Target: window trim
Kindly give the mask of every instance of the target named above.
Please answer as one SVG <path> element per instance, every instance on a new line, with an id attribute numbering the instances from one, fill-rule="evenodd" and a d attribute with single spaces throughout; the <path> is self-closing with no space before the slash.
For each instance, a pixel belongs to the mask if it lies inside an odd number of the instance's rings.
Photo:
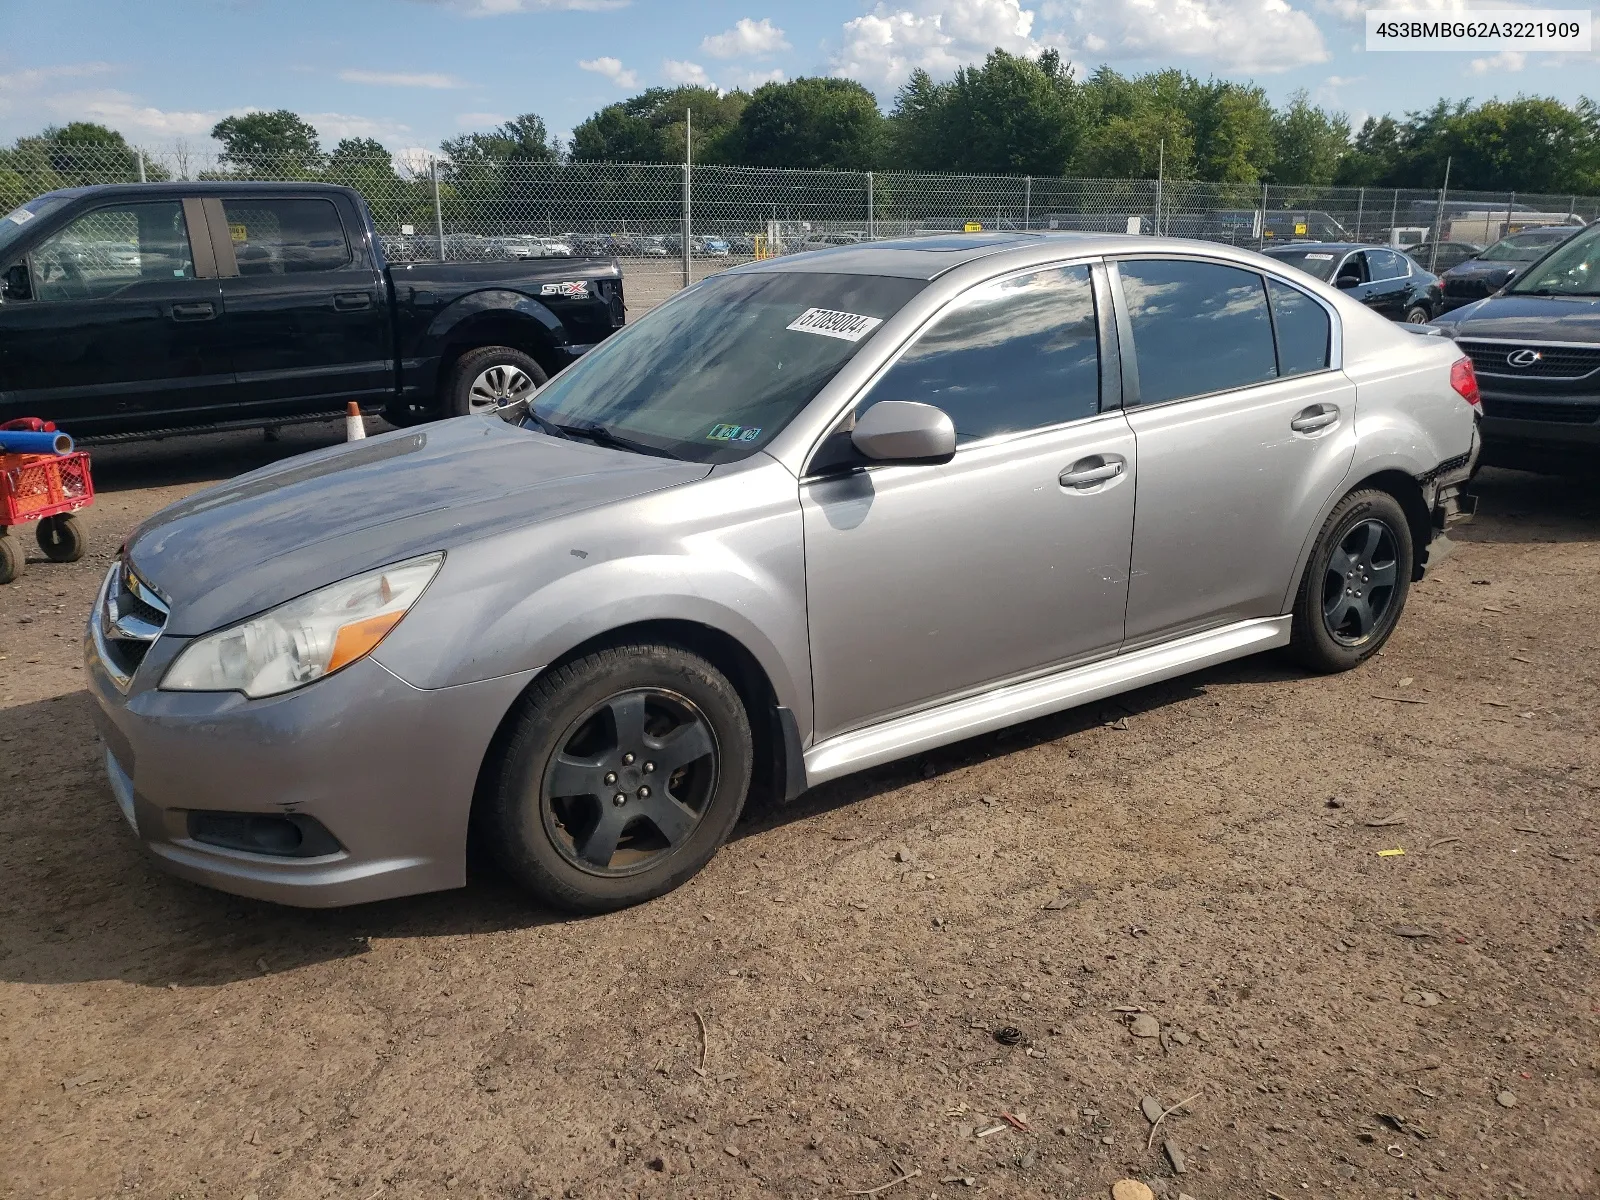
<path id="1" fill-rule="evenodd" d="M 959 456 L 968 449 L 986 447 L 1009 440 L 1036 436 L 1122 412 L 1121 398 L 1116 376 L 1111 378 L 1110 385 L 1118 394 L 1115 406 L 1107 407 L 1108 365 L 1118 359 L 1125 364 L 1128 357 L 1117 354 L 1117 346 L 1108 360 L 1106 339 L 1106 318 L 1102 316 L 1103 298 L 1098 276 L 1110 263 L 1100 255 L 1081 255 L 1068 259 L 1021 266 L 974 282 L 946 300 L 906 337 L 874 371 L 872 375 L 840 404 L 806 453 L 800 479 L 802 483 L 835 477 L 840 471 L 814 471 L 812 465 L 825 443 L 838 429 L 839 424 L 927 331 L 975 290 L 1021 276 L 1081 265 L 1089 269 L 1091 292 L 1095 304 L 1100 383 L 1097 412 L 1031 429 L 999 433 L 957 445 L 954 455 Z M 852 469 L 871 470 L 907 464 L 870 463 Z"/>
<path id="2" fill-rule="evenodd" d="M 1126 410 L 1151 410 L 1236 392 L 1241 393 L 1291 380 L 1303 380 L 1342 370 L 1342 327 L 1337 310 L 1329 301 L 1276 271 L 1263 270 L 1252 263 L 1241 263 L 1181 250 L 1169 253 L 1135 252 L 1108 256 L 1105 261 L 1111 283 L 1119 340 L 1131 349 L 1122 355 L 1123 405 Z M 1130 312 L 1122 286 L 1118 264 L 1124 261 L 1175 261 L 1188 261 L 1235 268 L 1289 287 L 1313 300 L 1322 307 L 1331 324 L 1327 366 L 1322 370 L 1285 377 L 1280 374 L 1270 380 L 1147 404 L 1140 403 L 1135 344 L 1132 334 Z M 1275 325 L 1273 330 L 1275 370 L 1279 359 Z M 1269 324 L 1272 320 L 1270 298 L 1263 283 L 1263 293 L 1268 305 Z"/>
<path id="3" fill-rule="evenodd" d="M 70 229 L 80 221 L 98 213 L 134 207 L 161 204 L 173 204 L 178 207 L 191 257 L 191 273 L 185 280 L 146 280 L 142 277 L 123 287 L 148 282 L 166 284 L 177 282 L 205 281 L 213 277 L 201 274 L 202 257 L 197 253 L 188 208 L 180 197 L 153 197 L 125 199 L 112 201 L 82 210 L 70 216 L 58 227 L 45 235 L 22 255 L 21 260 L 28 270 L 30 291 L 29 302 L 41 304 L 62 303 L 96 303 L 120 298 L 116 292 L 101 296 L 64 299 L 40 299 L 38 292 L 38 276 L 34 266 L 34 256 L 43 246 Z"/>
<path id="4" fill-rule="evenodd" d="M 207 198 L 208 202 L 215 205 L 214 211 L 208 211 L 208 217 L 213 217 L 212 241 L 215 246 L 219 240 L 227 246 L 226 258 L 233 263 L 233 272 L 227 277 L 252 278 L 257 276 L 244 277 L 238 270 L 225 209 L 227 203 L 251 203 L 266 204 L 281 201 L 312 201 L 325 204 L 332 209 L 341 232 L 346 250 L 346 257 L 340 264 L 310 272 L 296 272 L 292 274 L 325 274 L 350 269 L 356 265 L 355 245 L 340 205 L 327 195 L 286 194 L 262 196 L 242 195 L 222 195 Z M 223 264 L 219 252 L 219 271 Z"/>

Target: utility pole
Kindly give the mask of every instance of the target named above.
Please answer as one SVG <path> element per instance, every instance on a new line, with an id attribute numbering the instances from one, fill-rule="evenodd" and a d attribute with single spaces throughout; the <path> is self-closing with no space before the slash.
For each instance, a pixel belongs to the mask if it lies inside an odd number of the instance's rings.
<path id="1" fill-rule="evenodd" d="M 1443 185 L 1440 189 L 1434 229 L 1431 241 L 1431 248 L 1429 264 L 1429 271 L 1435 274 L 1439 236 L 1442 231 L 1442 225 L 1451 167 L 1453 162 L 1453 156 L 1447 156 L 1447 162 Z"/>
<path id="2" fill-rule="evenodd" d="M 144 153 L 142 149 L 136 149 L 137 164 L 138 168 L 138 181 L 142 184 L 146 182 L 146 173 Z"/>
<path id="3" fill-rule="evenodd" d="M 430 154 L 430 173 L 434 201 L 439 258 L 442 263 L 447 258 L 445 237 L 442 219 L 442 209 L 437 168 L 437 159 Z"/>
<path id="4" fill-rule="evenodd" d="M 692 278 L 691 255 L 691 241 L 692 219 L 691 209 L 692 189 L 692 110 L 686 109 L 685 118 L 685 135 L 686 141 L 683 171 L 682 257 L 682 286 L 688 287 Z"/>

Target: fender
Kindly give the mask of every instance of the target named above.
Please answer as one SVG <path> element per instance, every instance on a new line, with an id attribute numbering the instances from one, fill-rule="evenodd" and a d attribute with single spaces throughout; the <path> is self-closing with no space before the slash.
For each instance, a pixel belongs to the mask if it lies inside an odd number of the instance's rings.
<path id="1" fill-rule="evenodd" d="M 540 340 L 552 345 L 563 344 L 566 339 L 564 325 L 547 306 L 521 293 L 505 288 L 488 288 L 459 298 L 441 309 L 428 324 L 417 347 L 420 356 L 436 356 L 474 321 L 487 315 L 508 316 L 527 322 L 530 330 L 538 329 Z"/>

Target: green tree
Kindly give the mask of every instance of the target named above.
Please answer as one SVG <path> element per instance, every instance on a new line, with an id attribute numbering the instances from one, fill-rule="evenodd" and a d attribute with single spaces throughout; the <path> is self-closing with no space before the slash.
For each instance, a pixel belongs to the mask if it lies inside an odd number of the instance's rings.
<path id="1" fill-rule="evenodd" d="M 877 166 L 885 142 L 885 120 L 872 93 L 856 81 L 834 78 L 803 77 L 789 82 L 764 84 L 751 95 L 727 141 L 728 160 L 746 165 L 770 167 L 867 170 Z"/>
<path id="2" fill-rule="evenodd" d="M 1452 116 L 1444 131 L 1445 148 L 1452 158 L 1452 185 L 1467 189 L 1523 191 L 1533 193 L 1567 190 L 1576 186 L 1592 146 L 1591 135 L 1581 114 L 1553 99 L 1520 97 L 1510 101 L 1489 100 L 1480 106 Z"/>
<path id="3" fill-rule="evenodd" d="M 740 89 L 722 93 L 709 88 L 687 85 L 676 88 L 652 88 L 627 100 L 606 106 L 574 129 L 571 155 L 574 160 L 657 163 L 683 161 L 687 112 L 692 110 L 695 161 L 711 163 L 732 161 L 733 150 L 728 142 L 750 97 Z"/>
<path id="4" fill-rule="evenodd" d="M 441 150 L 459 169 L 480 163 L 535 162 L 550 162 L 558 159 L 560 147 L 550 136 L 544 121 L 538 114 L 526 113 L 504 123 L 487 133 L 473 132 L 442 141 Z"/>
<path id="5" fill-rule="evenodd" d="M 1082 86 L 1085 129 L 1071 168 L 1077 174 L 1100 178 L 1155 178 L 1159 168 L 1168 179 L 1182 180 L 1195 176 L 1196 137 L 1193 123 L 1183 109 L 1185 76 L 1178 72 L 1129 79 L 1102 65 Z"/>
<path id="6" fill-rule="evenodd" d="M 253 111 L 240 116 L 230 116 L 217 123 L 211 130 L 211 137 L 223 144 L 221 160 L 238 171 L 254 174 L 287 176 L 291 177 L 316 171 L 323 165 L 324 157 L 317 130 L 295 113 L 282 109 L 271 112 Z"/>
<path id="7" fill-rule="evenodd" d="M 1380 118 L 1368 117 L 1354 136 L 1350 147 L 1340 160 L 1333 182 L 1342 186 L 1396 186 L 1394 182 L 1405 154 L 1401 139 L 1402 127 L 1388 115 Z"/>

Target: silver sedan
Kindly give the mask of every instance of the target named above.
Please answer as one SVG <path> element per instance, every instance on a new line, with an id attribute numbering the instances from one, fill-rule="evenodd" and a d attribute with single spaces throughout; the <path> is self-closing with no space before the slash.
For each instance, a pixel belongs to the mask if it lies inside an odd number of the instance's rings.
<path id="1" fill-rule="evenodd" d="M 581 912 L 614 909 L 676 888 L 709 861 L 753 793 L 792 795 L 821 781 L 1228 660 L 1280 647 L 1313 672 L 1350 670 L 1377 651 L 1395 628 L 1436 532 L 1453 519 L 1476 453 L 1477 390 L 1470 363 L 1448 340 L 1392 324 L 1303 273 L 1245 251 L 1168 239 L 1006 233 L 844 247 L 734 268 L 685 290 L 506 410 L 389 434 L 280 463 L 184 499 L 138 528 L 108 575 L 87 627 L 86 652 L 112 791 L 138 838 L 174 873 L 232 892 L 295 904 L 336 905 L 462 885 L 469 825 L 476 825 L 509 873 L 540 899 Z"/>

